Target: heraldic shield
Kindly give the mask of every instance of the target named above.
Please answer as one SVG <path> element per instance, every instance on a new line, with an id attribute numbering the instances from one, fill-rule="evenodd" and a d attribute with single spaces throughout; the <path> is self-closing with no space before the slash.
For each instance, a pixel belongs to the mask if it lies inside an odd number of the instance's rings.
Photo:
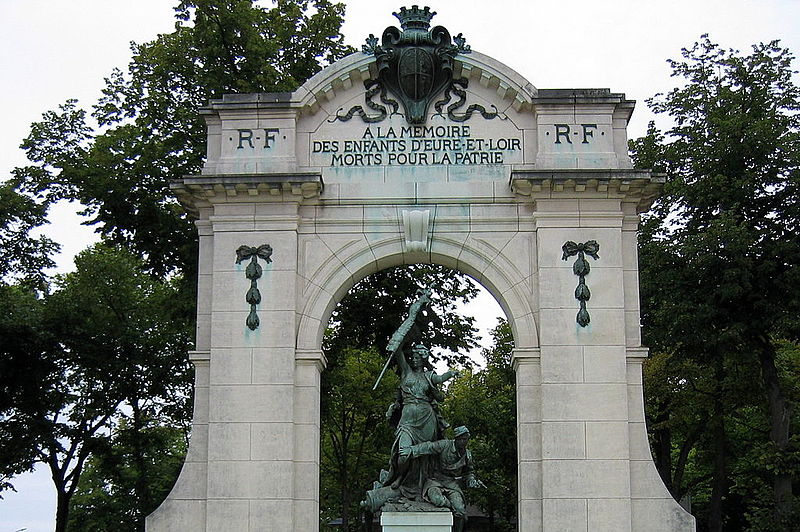
<path id="1" fill-rule="evenodd" d="M 435 96 L 441 92 L 452 80 L 453 70 L 453 60 L 460 50 L 453 44 L 449 31 L 441 25 L 429 30 L 430 20 L 436 13 L 430 11 L 429 7 L 413 6 L 409 9 L 402 7 L 399 13 L 393 13 L 401 22 L 402 32 L 395 27 L 386 28 L 382 35 L 381 46 L 376 46 L 374 50 L 378 68 L 378 77 L 388 90 L 400 99 L 405 111 L 406 120 L 413 124 L 424 123 L 429 105 Z"/>
<path id="2" fill-rule="evenodd" d="M 418 100 L 422 99 L 430 93 L 433 86 L 434 69 L 432 55 L 425 50 L 420 48 L 410 48 L 402 52 L 399 60 L 398 67 L 400 85 L 404 93 L 412 100 Z"/>

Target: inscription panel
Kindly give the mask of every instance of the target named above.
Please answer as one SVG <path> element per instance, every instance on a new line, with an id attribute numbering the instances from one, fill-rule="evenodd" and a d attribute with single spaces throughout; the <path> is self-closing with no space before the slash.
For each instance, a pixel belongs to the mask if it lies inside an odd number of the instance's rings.
<path id="1" fill-rule="evenodd" d="M 309 164 L 316 167 L 435 166 L 496 166 L 525 162 L 523 132 L 509 119 L 484 120 L 479 116 L 468 122 L 458 123 L 434 115 L 425 124 L 417 125 L 408 124 L 401 116 L 393 116 L 377 124 L 368 124 L 356 119 L 349 123 L 327 122 L 309 136 L 308 142 Z"/>

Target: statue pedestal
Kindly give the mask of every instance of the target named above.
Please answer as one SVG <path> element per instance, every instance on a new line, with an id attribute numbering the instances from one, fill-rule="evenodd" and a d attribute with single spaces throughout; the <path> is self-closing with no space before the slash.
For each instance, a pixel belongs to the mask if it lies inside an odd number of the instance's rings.
<path id="1" fill-rule="evenodd" d="M 388 512 L 384 511 L 381 515 L 382 532 L 451 532 L 453 521 L 452 513 L 448 511 L 426 512 Z"/>

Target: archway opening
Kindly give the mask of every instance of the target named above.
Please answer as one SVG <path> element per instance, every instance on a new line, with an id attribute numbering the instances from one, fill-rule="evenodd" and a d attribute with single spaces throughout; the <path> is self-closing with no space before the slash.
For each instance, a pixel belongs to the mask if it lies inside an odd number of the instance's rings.
<path id="1" fill-rule="evenodd" d="M 379 378 L 388 358 L 387 343 L 406 317 L 419 287 L 433 290 L 431 309 L 437 314 L 432 326 L 421 341 L 431 352 L 429 370 L 441 375 L 451 369 L 458 369 L 461 373 L 443 385 L 444 399 L 435 407 L 448 426 L 441 434 L 441 438 L 453 438 L 455 426 L 468 426 L 471 434 L 469 447 L 474 458 L 476 476 L 486 484 L 484 488 L 466 489 L 471 530 L 511 530 L 516 517 L 517 481 L 515 376 L 511 366 L 512 332 L 503 312 L 490 293 L 471 277 L 441 265 L 413 264 L 384 269 L 365 276 L 351 287 L 332 311 L 322 346 L 328 363 L 322 377 L 320 447 L 320 530 L 362 530 L 374 516 L 360 508 L 359 503 L 389 465 L 396 427 L 391 424 L 391 410 L 398 400 L 399 372 L 396 364 L 390 363 L 386 372 Z"/>

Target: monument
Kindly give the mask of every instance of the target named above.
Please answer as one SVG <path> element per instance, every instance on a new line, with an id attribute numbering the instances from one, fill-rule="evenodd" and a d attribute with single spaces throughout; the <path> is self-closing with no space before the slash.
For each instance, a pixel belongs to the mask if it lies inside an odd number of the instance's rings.
<path id="1" fill-rule="evenodd" d="M 499 300 L 514 337 L 513 365 L 516 372 L 518 467 L 518 523 L 520 532 L 611 531 L 692 531 L 695 521 L 671 497 L 658 476 L 650 454 L 644 420 L 641 367 L 647 353 L 640 340 L 636 235 L 639 213 L 647 209 L 661 187 L 660 178 L 633 168 L 627 153 L 627 124 L 635 103 L 607 89 L 539 89 L 501 62 L 471 50 L 464 38 L 430 22 L 435 13 L 415 6 L 398 12 L 402 28 L 387 27 L 380 41 L 370 35 L 363 49 L 324 69 L 292 93 L 226 95 L 203 110 L 208 128 L 207 160 L 200 176 L 188 176 L 172 185 L 176 194 L 196 217 L 200 244 L 196 350 L 189 355 L 196 368 L 193 427 L 187 460 L 169 497 L 147 520 L 147 531 L 318 531 L 320 375 L 326 363 L 320 342 L 334 306 L 357 280 L 381 269 L 402 264 L 438 263 L 471 275 Z M 411 442 L 410 454 L 435 459 L 449 443 Z"/>

